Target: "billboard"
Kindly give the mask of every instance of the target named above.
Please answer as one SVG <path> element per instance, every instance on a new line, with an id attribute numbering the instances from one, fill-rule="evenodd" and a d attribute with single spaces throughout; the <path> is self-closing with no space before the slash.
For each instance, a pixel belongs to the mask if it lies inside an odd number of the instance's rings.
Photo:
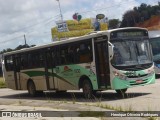
<path id="1" fill-rule="evenodd" d="M 68 27 L 66 21 L 58 21 L 57 23 L 56 21 L 57 27 L 57 31 L 60 32 L 68 32 Z"/>
<path id="2" fill-rule="evenodd" d="M 57 22 L 56 21 L 57 26 L 52 28 L 51 30 L 52 38 L 53 40 L 57 40 L 70 37 L 75 37 L 84 35 L 90 32 L 95 30 L 94 23 L 98 20 L 94 18 L 89 18 L 87 19 L 83 19 L 79 21 L 73 20 L 68 20 L 63 22 L 65 24 L 64 29 L 61 28 L 63 28 L 62 24 L 63 26 L 62 22 Z M 108 28 L 108 26 L 105 20 L 103 19 L 98 21 L 100 24 L 100 30 L 107 30 Z"/>

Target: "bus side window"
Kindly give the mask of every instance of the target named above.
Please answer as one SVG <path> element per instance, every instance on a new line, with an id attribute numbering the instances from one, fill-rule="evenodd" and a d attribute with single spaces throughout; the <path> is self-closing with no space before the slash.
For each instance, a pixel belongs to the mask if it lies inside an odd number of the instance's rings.
<path id="1" fill-rule="evenodd" d="M 40 66 L 40 55 L 39 51 L 37 51 L 33 53 L 33 58 L 32 59 L 34 69 L 35 68 L 39 68 Z"/>
<path id="2" fill-rule="evenodd" d="M 28 55 L 28 64 L 31 66 L 28 68 L 36 68 L 38 66 L 36 65 L 40 63 L 37 62 L 37 53 L 35 53 L 34 51 L 32 52 Z"/>
<path id="3" fill-rule="evenodd" d="M 79 57 L 78 56 L 79 59 L 80 64 L 81 63 L 86 62 L 91 62 L 92 60 L 92 50 L 90 45 L 86 44 L 80 44 L 79 49 L 77 49 L 77 53 Z"/>
<path id="4" fill-rule="evenodd" d="M 74 64 L 74 47 L 72 46 L 68 46 L 68 48 L 66 56 L 67 64 Z"/>
<path id="5" fill-rule="evenodd" d="M 12 56 L 8 56 L 5 58 L 6 70 L 8 71 L 12 71 L 13 69 L 13 57 Z"/>
<path id="6" fill-rule="evenodd" d="M 22 55 L 21 56 L 21 69 L 27 69 L 28 67 L 28 55 L 26 54 Z"/>
<path id="7" fill-rule="evenodd" d="M 43 67 L 44 65 L 44 55 L 43 54 L 39 54 L 39 67 Z"/>
<path id="8" fill-rule="evenodd" d="M 46 62 L 48 63 L 46 63 L 48 68 L 52 68 L 53 66 L 53 61 L 54 63 L 52 54 L 53 52 L 49 50 L 49 51 L 46 52 L 46 59 L 47 57 Z"/>
<path id="9" fill-rule="evenodd" d="M 52 49 L 52 53 L 53 63 L 53 67 L 57 66 L 58 64 L 59 66 L 59 51 L 57 47 L 56 47 Z"/>
<path id="10" fill-rule="evenodd" d="M 61 63 L 62 65 L 66 64 L 66 53 L 64 52 L 67 52 L 63 49 L 62 48 L 60 57 Z"/>
<path id="11" fill-rule="evenodd" d="M 34 52 L 34 54 L 32 54 L 32 67 L 35 68 L 36 66 L 36 62 L 37 56 Z"/>
<path id="12" fill-rule="evenodd" d="M 32 55 L 30 54 L 28 54 L 28 68 L 32 68 Z"/>

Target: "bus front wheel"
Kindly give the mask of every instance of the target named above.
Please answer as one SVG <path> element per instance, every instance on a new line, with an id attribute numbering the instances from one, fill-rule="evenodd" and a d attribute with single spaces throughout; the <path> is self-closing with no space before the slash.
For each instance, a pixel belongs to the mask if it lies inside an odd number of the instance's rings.
<path id="1" fill-rule="evenodd" d="M 117 90 L 116 91 L 118 95 L 124 95 L 126 93 L 127 89 L 126 87 L 125 89 L 121 89 Z"/>
<path id="2" fill-rule="evenodd" d="M 83 93 L 85 98 L 91 98 L 93 94 L 93 89 L 91 84 L 89 80 L 84 80 L 83 83 Z"/>
<path id="3" fill-rule="evenodd" d="M 32 82 L 34 81 L 29 81 L 28 86 L 27 85 L 28 92 L 31 97 L 34 97 L 36 94 L 36 88 L 34 83 Z"/>

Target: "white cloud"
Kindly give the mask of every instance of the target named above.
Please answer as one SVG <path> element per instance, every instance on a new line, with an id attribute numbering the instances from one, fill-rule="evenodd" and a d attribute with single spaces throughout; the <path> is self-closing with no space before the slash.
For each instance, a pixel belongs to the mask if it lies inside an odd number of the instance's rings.
<path id="1" fill-rule="evenodd" d="M 23 35 L 25 34 L 27 39 L 28 44 L 41 44 L 46 43 L 51 41 L 51 37 L 50 32 L 51 28 L 55 25 L 55 21 L 60 19 L 59 12 L 60 14 L 59 9 L 58 2 L 55 0 L 0 0 L 0 41 L 1 45 L 0 50 L 8 48 L 14 48 L 19 45 L 18 44 L 22 43 L 23 45 L 24 41 Z M 101 0 L 68 0 L 60 0 L 60 3 L 63 14 L 64 19 L 72 19 L 72 15 L 76 12 L 80 13 L 82 16 L 82 18 L 91 17 L 95 17 L 97 13 L 102 13 L 106 15 L 106 17 L 110 18 L 117 18 L 121 19 L 122 15 L 126 10 L 131 9 L 135 6 L 137 6 L 142 2 L 144 1 L 145 3 L 156 4 L 155 0 Z M 7 42 L 2 43 L 2 41 L 7 40 L 5 41 L 10 40 L 14 38 L 16 38 L 15 40 Z M 22 36 L 23 37 L 18 37 L 18 36 Z"/>

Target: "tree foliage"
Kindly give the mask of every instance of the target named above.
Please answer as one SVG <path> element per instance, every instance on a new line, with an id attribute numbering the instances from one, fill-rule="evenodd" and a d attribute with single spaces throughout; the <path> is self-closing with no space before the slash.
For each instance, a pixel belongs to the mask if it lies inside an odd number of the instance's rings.
<path id="1" fill-rule="evenodd" d="M 14 49 L 8 48 L 1 51 L 0 54 L 3 54 L 4 53 L 13 51 L 18 50 L 25 48 L 28 48 L 36 46 L 34 45 L 29 46 L 28 44 L 24 45 L 20 45 L 18 46 Z"/>
<path id="2" fill-rule="evenodd" d="M 139 6 L 138 7 L 134 7 L 133 10 L 129 10 L 124 13 L 122 19 L 121 26 L 119 27 L 131 27 L 135 26 L 136 22 L 137 23 L 143 22 L 149 19 L 154 15 L 160 15 L 160 2 L 158 2 L 158 4 L 153 6 L 145 4 L 146 3 L 143 3 Z"/>
<path id="3" fill-rule="evenodd" d="M 119 19 L 110 19 L 109 22 L 109 29 L 114 29 L 119 27 L 120 23 Z"/>

